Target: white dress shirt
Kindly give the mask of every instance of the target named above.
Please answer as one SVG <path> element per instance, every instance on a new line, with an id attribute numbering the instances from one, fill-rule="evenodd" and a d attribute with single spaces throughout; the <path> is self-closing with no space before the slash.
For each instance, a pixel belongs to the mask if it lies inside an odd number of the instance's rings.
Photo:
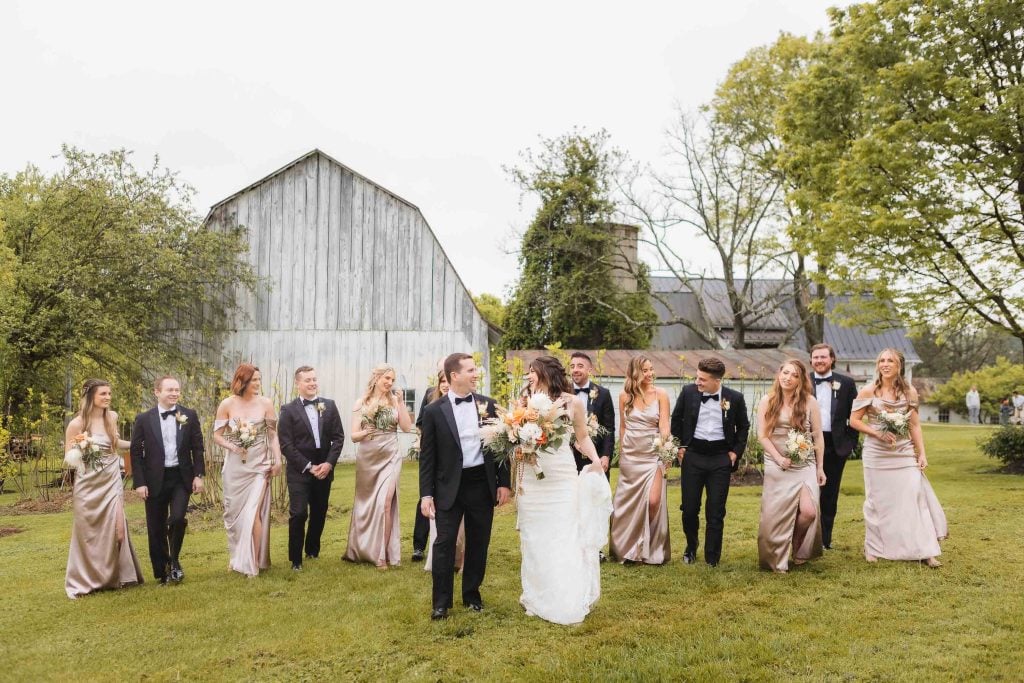
<path id="1" fill-rule="evenodd" d="M 484 464 L 478 414 L 475 400 L 464 401 L 456 406 L 455 398 L 466 398 L 458 396 L 451 389 L 448 393 L 448 399 L 451 403 L 460 441 L 463 457 L 463 469 Z"/>
<path id="2" fill-rule="evenodd" d="M 304 410 L 309 420 L 309 422 L 312 428 L 316 448 L 320 450 L 319 412 L 316 408 L 316 403 L 304 405 Z M 315 397 L 312 401 L 319 401 L 319 397 Z"/>
<path id="3" fill-rule="evenodd" d="M 701 403 L 694 434 L 694 438 L 709 441 L 720 441 L 725 439 L 723 423 L 724 413 L 721 407 L 721 392 L 714 394 L 701 394 L 709 396 L 717 396 L 719 400 L 709 399 Z"/>
<path id="4" fill-rule="evenodd" d="M 161 416 L 160 420 L 162 439 L 165 457 L 164 463 L 165 467 L 177 467 L 179 463 L 177 455 L 177 431 L 179 426 L 175 415 L 169 415 L 163 418 L 162 413 L 172 409 L 158 406 Z"/>
<path id="5" fill-rule="evenodd" d="M 828 374 L 828 381 L 815 384 L 815 394 L 819 406 L 821 418 L 822 432 L 832 432 L 831 417 L 832 382 L 835 381 L 832 375 Z M 813 374 L 817 378 L 824 377 L 816 372 Z"/>
<path id="6" fill-rule="evenodd" d="M 582 406 L 584 410 L 584 414 L 586 414 L 588 408 L 589 394 L 592 389 L 592 384 L 589 382 L 582 387 L 573 383 L 574 394 L 576 399 Z M 575 393 L 576 389 L 585 389 L 585 392 Z"/>

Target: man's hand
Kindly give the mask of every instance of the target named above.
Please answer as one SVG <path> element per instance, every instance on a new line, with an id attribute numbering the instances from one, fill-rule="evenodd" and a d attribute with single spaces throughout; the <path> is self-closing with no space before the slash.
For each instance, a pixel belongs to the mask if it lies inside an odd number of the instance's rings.
<path id="1" fill-rule="evenodd" d="M 196 476 L 193 480 L 192 485 L 192 492 L 196 494 L 201 494 L 204 490 L 204 483 L 201 477 Z"/>
<path id="2" fill-rule="evenodd" d="M 686 449 L 682 447 L 678 449 L 677 456 L 677 460 L 681 465 L 684 459 Z"/>
<path id="3" fill-rule="evenodd" d="M 498 487 L 497 492 L 498 506 L 502 506 L 509 502 L 511 495 L 511 489 L 507 487 Z"/>
<path id="4" fill-rule="evenodd" d="M 610 458 L 607 456 L 602 456 L 600 459 L 601 465 L 605 473 L 609 470 L 610 464 Z"/>
<path id="5" fill-rule="evenodd" d="M 433 498 L 427 497 L 421 498 L 420 507 L 422 515 L 429 519 L 435 519 L 436 512 Z"/>
<path id="6" fill-rule="evenodd" d="M 140 486 L 135 489 L 140 498 L 144 500 L 148 499 L 148 486 Z"/>
<path id="7" fill-rule="evenodd" d="M 731 451 L 728 453 L 730 460 L 730 464 L 731 466 L 735 465 L 736 462 L 738 457 L 736 453 Z"/>

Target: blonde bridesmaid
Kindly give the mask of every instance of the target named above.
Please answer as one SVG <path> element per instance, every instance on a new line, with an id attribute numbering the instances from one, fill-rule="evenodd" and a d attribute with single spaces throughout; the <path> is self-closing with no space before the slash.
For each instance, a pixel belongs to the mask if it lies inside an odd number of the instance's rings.
<path id="1" fill-rule="evenodd" d="M 353 442 L 357 443 L 355 496 L 351 515 L 347 549 L 342 559 L 357 562 L 370 562 L 380 569 L 400 565 L 400 538 L 397 489 L 404 455 L 399 450 L 397 430 L 410 431 L 413 426 L 401 390 L 392 391 L 396 378 L 396 372 L 392 366 L 383 363 L 372 370 L 364 395 L 354 404 L 351 430 Z"/>
<path id="2" fill-rule="evenodd" d="M 102 589 L 115 589 L 143 582 L 142 570 L 133 547 L 126 521 L 120 459 L 117 448 L 128 450 L 130 443 L 119 438 L 116 413 L 110 409 L 112 396 L 110 382 L 92 378 L 84 383 L 79 411 L 69 424 L 65 433 L 66 462 L 77 467 L 73 490 L 73 526 L 66 570 L 65 591 L 71 599 Z"/>
<path id="3" fill-rule="evenodd" d="M 670 436 L 670 412 L 667 392 L 654 385 L 653 365 L 647 357 L 638 354 L 629 361 L 623 393 L 619 395 L 620 433 L 619 476 L 615 492 L 611 522 L 610 553 L 621 562 L 636 562 L 648 564 L 662 564 L 670 561 L 671 555 L 665 480 L 666 466 L 655 453 L 654 440 L 658 436 L 667 441 Z"/>
<path id="4" fill-rule="evenodd" d="M 280 474 L 282 467 L 282 456 L 278 440 L 276 412 L 270 399 L 261 395 L 261 374 L 258 367 L 248 363 L 241 363 L 236 370 L 231 385 L 232 395 L 222 401 L 218 407 L 214 427 L 214 441 L 227 451 L 222 471 L 224 518 L 228 539 L 230 569 L 253 578 L 271 565 L 269 545 L 271 500 L 271 478 Z"/>
<path id="5" fill-rule="evenodd" d="M 794 564 L 799 565 L 819 556 L 823 553 L 820 508 L 820 487 L 825 484 L 824 463 L 824 444 L 820 412 L 807 369 L 800 360 L 790 359 L 782 365 L 769 392 L 761 399 L 758 410 L 758 438 L 765 451 L 764 476 L 758 537 L 759 564 L 762 568 L 782 573 L 788 572 L 791 555 Z M 804 461 L 794 462 L 787 453 L 788 433 L 793 429 L 812 436 L 813 452 Z"/>

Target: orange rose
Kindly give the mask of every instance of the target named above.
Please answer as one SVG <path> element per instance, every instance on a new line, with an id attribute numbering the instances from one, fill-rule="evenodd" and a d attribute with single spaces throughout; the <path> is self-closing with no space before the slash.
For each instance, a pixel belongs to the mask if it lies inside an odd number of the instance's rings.
<path id="1" fill-rule="evenodd" d="M 547 438 L 546 434 L 542 432 L 540 436 L 537 438 L 536 442 L 537 444 L 542 446 L 546 444 L 547 442 Z"/>

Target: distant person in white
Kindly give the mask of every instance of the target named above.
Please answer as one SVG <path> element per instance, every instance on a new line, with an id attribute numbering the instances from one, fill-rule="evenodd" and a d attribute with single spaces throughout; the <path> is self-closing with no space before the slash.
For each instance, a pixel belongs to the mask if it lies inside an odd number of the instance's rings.
<path id="1" fill-rule="evenodd" d="M 966 393 L 966 404 L 968 411 L 968 416 L 970 424 L 977 424 L 981 421 L 979 420 L 981 403 L 979 391 L 977 391 L 977 387 L 972 385 L 971 389 Z"/>

